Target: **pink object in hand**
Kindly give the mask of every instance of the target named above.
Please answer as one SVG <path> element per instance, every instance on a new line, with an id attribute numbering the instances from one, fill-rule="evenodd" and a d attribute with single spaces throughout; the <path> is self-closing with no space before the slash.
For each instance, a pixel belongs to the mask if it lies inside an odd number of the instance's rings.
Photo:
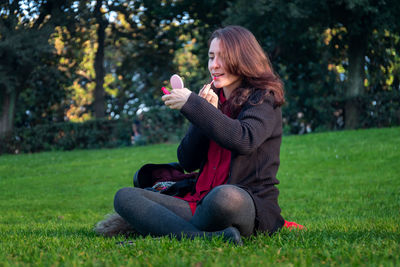
<path id="1" fill-rule="evenodd" d="M 173 75 L 172 75 L 170 79 L 171 87 L 174 89 L 180 89 L 184 88 L 184 85 L 182 80 L 180 76 L 176 74 L 175 74 Z"/>
<path id="2" fill-rule="evenodd" d="M 161 89 L 164 94 L 170 94 L 170 92 L 164 87 L 161 88 Z"/>
<path id="3" fill-rule="evenodd" d="M 213 77 L 213 79 L 210 84 L 211 86 L 217 78 L 218 77 Z"/>

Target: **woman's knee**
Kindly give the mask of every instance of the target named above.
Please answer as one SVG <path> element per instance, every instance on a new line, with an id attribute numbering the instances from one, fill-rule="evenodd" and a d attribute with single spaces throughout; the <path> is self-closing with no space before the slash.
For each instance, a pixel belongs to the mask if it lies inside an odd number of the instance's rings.
<path id="1" fill-rule="evenodd" d="M 132 197 L 133 197 L 138 194 L 138 190 L 132 187 L 126 187 L 117 191 L 117 192 L 114 197 L 114 209 L 119 213 L 124 206 L 131 201 L 132 201 Z"/>
<path id="2" fill-rule="evenodd" d="M 250 195 L 243 189 L 239 187 L 232 185 L 222 185 L 213 189 L 206 197 L 203 201 L 203 204 L 205 204 L 210 208 L 214 210 L 220 214 L 233 215 L 239 211 L 246 210 L 251 211 L 255 209 L 253 201 Z"/>

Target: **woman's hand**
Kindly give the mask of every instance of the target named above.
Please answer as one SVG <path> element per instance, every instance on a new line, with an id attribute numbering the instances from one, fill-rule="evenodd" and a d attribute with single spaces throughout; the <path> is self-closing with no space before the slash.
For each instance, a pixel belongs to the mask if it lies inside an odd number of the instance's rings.
<path id="1" fill-rule="evenodd" d="M 205 99 L 211 104 L 215 107 L 218 108 L 218 101 L 219 99 L 215 92 L 211 89 L 211 85 L 209 84 L 205 84 L 201 90 L 200 89 L 199 96 L 200 96 Z"/>
<path id="2" fill-rule="evenodd" d="M 173 89 L 170 94 L 162 96 L 162 100 L 163 100 L 165 105 L 172 109 L 175 109 L 180 110 L 184 105 L 187 101 L 189 97 L 192 92 L 188 89 L 187 88 L 184 88 L 180 89 Z"/>

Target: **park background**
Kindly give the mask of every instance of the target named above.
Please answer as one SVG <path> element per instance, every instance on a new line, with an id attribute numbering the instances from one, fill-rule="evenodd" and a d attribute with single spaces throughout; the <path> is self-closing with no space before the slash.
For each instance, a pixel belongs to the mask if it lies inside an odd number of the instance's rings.
<path id="1" fill-rule="evenodd" d="M 132 124 L 141 112 L 142 143 L 177 142 L 185 132 L 188 123 L 178 112 L 165 109 L 160 98 L 162 86 L 168 86 L 170 76 L 176 72 L 183 77 L 186 86 L 196 92 L 210 79 L 207 69 L 207 41 L 213 30 L 225 25 L 236 24 L 244 26 L 253 32 L 269 56 L 276 71 L 284 81 L 287 102 L 283 108 L 284 134 L 300 134 L 335 130 L 393 126 L 400 124 L 400 4 L 397 0 L 374 1 L 364 0 L 324 1 L 305 0 L 297 1 L 256 0 L 250 3 L 244 0 L 226 1 L 74 1 L 10 1 L 0 3 L 0 153 L 38 152 L 43 150 L 112 147 L 131 145 Z"/>
<path id="2" fill-rule="evenodd" d="M 199 1 L 117 1 L 76 1 L 62 0 L 19 1 L 0 1 L 0 155 L 0 266 L 246 266 L 360 266 L 398 266 L 400 262 L 400 178 L 400 30 L 400 2 L 396 0 L 282 1 L 271 0 Z M 207 42 L 211 32 L 217 28 L 228 24 L 239 24 L 250 29 L 270 56 L 273 66 L 285 83 L 287 103 L 283 106 L 284 134 L 281 150 L 281 164 L 278 174 L 280 195 L 279 201 L 284 219 L 306 225 L 306 232 L 285 229 L 272 236 L 261 234 L 244 240 L 244 246 L 236 247 L 218 240 L 177 241 L 164 238 L 138 237 L 128 246 L 120 246 L 115 243 L 126 240 L 124 236 L 106 238 L 96 235 L 93 230 L 94 224 L 113 211 L 113 196 L 119 188 L 131 186 L 133 173 L 144 164 L 176 161 L 176 148 L 189 123 L 177 111 L 169 110 L 162 106 L 160 87 L 168 85 L 169 76 L 180 73 L 187 87 L 197 92 L 209 78 L 207 71 Z M 143 139 L 131 145 L 131 126 L 138 119 L 141 124 Z"/>

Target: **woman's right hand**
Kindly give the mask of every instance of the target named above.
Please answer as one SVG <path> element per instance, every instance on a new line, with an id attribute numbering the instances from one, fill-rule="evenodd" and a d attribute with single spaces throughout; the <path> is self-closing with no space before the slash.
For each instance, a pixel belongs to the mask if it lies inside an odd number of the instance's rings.
<path id="1" fill-rule="evenodd" d="M 211 85 L 210 84 L 206 84 L 206 86 L 205 84 L 201 90 L 200 89 L 199 96 L 205 99 L 211 104 L 215 107 L 218 108 L 218 101 L 219 99 L 215 92 L 211 89 Z"/>
<path id="2" fill-rule="evenodd" d="M 180 110 L 184 105 L 187 101 L 189 97 L 192 92 L 188 89 L 187 88 L 184 88 L 180 89 L 173 89 L 170 94 L 165 94 L 167 95 L 162 96 L 162 100 L 164 101 L 165 105 L 172 109 L 175 109 Z"/>

